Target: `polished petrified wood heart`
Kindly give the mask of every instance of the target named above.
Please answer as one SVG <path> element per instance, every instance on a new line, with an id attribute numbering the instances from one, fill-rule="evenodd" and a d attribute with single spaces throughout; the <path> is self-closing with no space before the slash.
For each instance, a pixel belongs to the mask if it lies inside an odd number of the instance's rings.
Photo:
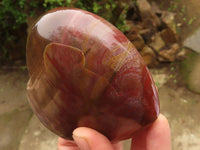
<path id="1" fill-rule="evenodd" d="M 100 132 L 113 141 L 123 140 L 131 137 L 135 132 L 156 120 L 159 113 L 159 102 L 156 88 L 149 72 L 140 55 L 130 41 L 115 27 L 100 17 L 86 11 L 75 9 L 58 8 L 50 11 L 39 19 L 33 26 L 28 36 L 27 49 L 27 62 L 30 78 L 27 87 L 29 101 L 34 111 L 44 125 L 58 135 L 67 139 L 71 139 L 73 130 L 78 127 L 83 126 L 92 128 Z"/>

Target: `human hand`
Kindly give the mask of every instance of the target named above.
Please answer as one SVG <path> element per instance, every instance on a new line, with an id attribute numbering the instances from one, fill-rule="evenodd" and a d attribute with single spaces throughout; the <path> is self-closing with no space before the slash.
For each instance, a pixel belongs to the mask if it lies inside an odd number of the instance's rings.
<path id="1" fill-rule="evenodd" d="M 160 114 L 157 120 L 149 127 L 143 131 L 134 135 L 132 138 L 132 141 L 131 150 L 171 150 L 170 130 L 168 122 L 166 118 L 161 114 Z M 105 136 L 94 130 L 89 128 L 83 127 L 79 127 L 73 131 L 73 135 L 74 141 L 67 140 L 60 138 L 58 140 L 58 150 L 123 150 L 123 147 L 121 142 L 114 144 L 111 143 Z"/>

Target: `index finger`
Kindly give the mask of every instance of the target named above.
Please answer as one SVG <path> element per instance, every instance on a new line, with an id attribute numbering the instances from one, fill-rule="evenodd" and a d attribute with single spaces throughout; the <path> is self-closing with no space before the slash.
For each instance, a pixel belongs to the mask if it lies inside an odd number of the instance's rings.
<path id="1" fill-rule="evenodd" d="M 149 127 L 143 131 L 135 134 L 132 139 L 132 141 L 131 150 L 171 150 L 171 142 L 170 129 L 168 121 L 164 115 L 160 114 L 157 120 Z"/>

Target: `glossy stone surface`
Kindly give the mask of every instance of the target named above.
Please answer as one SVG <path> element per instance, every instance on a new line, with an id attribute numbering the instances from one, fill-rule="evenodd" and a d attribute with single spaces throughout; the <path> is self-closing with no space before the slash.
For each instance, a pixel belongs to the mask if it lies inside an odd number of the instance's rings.
<path id="1" fill-rule="evenodd" d="M 28 99 L 34 111 L 44 125 L 59 136 L 68 139 L 72 139 L 72 131 L 77 127 L 84 126 L 92 128 L 100 132 L 113 141 L 123 140 L 131 137 L 133 133 L 156 120 L 159 113 L 159 103 L 157 91 L 151 76 L 141 57 L 130 41 L 115 27 L 100 17 L 86 11 L 75 9 L 58 8 L 50 11 L 39 19 L 33 26 L 29 34 L 27 44 L 27 64 L 30 78 L 27 85 Z"/>

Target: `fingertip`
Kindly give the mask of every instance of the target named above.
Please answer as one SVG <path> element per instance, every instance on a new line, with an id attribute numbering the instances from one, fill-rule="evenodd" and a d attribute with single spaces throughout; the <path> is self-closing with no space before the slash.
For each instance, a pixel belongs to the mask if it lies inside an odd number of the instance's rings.
<path id="1" fill-rule="evenodd" d="M 59 137 L 58 139 L 58 143 L 57 141 L 58 145 L 67 146 L 77 146 L 74 141 L 64 139 L 64 138 Z"/>
<path id="2" fill-rule="evenodd" d="M 85 137 L 90 138 L 91 137 L 99 134 L 97 131 L 90 128 L 84 127 L 79 127 L 75 129 L 72 134 L 73 134 L 73 136 Z"/>
<path id="3" fill-rule="evenodd" d="M 113 145 L 113 149 L 116 150 L 123 150 L 123 143 L 121 142 L 117 142 L 119 143 L 111 144 Z"/>
<path id="4" fill-rule="evenodd" d="M 78 127 L 80 128 L 76 128 L 73 132 L 73 136 L 74 140 L 78 146 L 81 150 L 100 150 L 104 149 L 109 150 L 113 150 L 112 145 L 108 139 L 103 135 L 95 130 L 91 129 L 92 128 L 82 127 Z"/>
<path id="5" fill-rule="evenodd" d="M 75 142 L 70 140 L 67 140 L 63 138 L 59 137 L 58 140 L 57 144 L 58 148 L 58 150 L 79 150 Z"/>
<path id="6" fill-rule="evenodd" d="M 134 135 L 132 145 L 135 149 L 135 150 L 139 149 L 146 150 L 153 150 L 157 149 L 164 150 L 170 150 L 171 148 L 171 140 L 170 129 L 169 124 L 167 119 L 164 115 L 160 114 L 157 119 L 150 127 L 138 134 Z"/>
<path id="7" fill-rule="evenodd" d="M 153 124 L 151 128 L 149 129 L 149 133 L 147 137 L 148 145 L 150 145 L 150 147 L 155 148 L 153 149 L 158 148 L 160 147 L 160 150 L 171 150 L 171 138 L 170 127 L 167 119 L 164 115 L 160 114 L 158 118 Z"/>
<path id="8" fill-rule="evenodd" d="M 157 131 L 157 132 L 162 131 L 167 131 L 165 132 L 170 133 L 170 128 L 169 123 L 167 119 L 164 115 L 160 114 L 157 119 L 152 125 L 150 128 L 151 128 Z"/>
<path id="9" fill-rule="evenodd" d="M 163 114 L 159 114 L 158 119 L 157 117 L 157 121 L 164 123 L 166 126 L 166 124 L 169 125 L 168 120 Z"/>

